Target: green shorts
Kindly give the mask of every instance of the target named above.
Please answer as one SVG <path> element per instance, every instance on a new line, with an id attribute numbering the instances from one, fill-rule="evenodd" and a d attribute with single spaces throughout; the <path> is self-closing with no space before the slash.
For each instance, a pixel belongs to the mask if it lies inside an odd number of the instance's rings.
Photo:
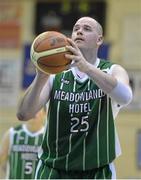
<path id="1" fill-rule="evenodd" d="M 99 168 L 85 171 L 66 171 L 58 169 L 53 168 L 45 165 L 45 163 L 44 165 L 40 159 L 38 166 L 37 167 L 35 178 L 36 179 L 116 179 L 115 175 L 113 176 L 112 168 L 111 168 L 110 164 L 104 166 Z"/>

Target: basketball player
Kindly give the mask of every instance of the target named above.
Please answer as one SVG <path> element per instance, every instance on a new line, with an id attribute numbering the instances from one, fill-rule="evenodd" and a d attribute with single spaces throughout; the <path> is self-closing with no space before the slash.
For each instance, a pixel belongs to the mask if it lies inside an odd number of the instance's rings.
<path id="1" fill-rule="evenodd" d="M 7 164 L 6 170 L 7 172 L 6 178 L 11 179 L 33 179 L 35 175 L 35 170 L 37 165 L 38 159 L 37 155 L 43 138 L 44 126 L 43 127 L 44 114 L 43 110 L 42 110 L 37 113 L 35 117 L 29 121 L 24 124 L 13 127 L 8 130 L 5 134 L 0 147 L 0 166 L 3 167 Z"/>
<path id="2" fill-rule="evenodd" d="M 56 75 L 47 75 L 38 71 L 34 81 L 22 100 L 17 115 L 19 119 L 25 121 L 29 119 L 43 106 L 49 101 L 48 125 L 46 131 L 42 144 L 43 151 L 40 155 L 40 160 L 37 169 L 36 178 L 58 179 L 109 179 L 116 178 L 116 176 L 113 162 L 116 157 L 120 155 L 120 147 L 115 126 L 115 119 L 120 108 L 130 103 L 132 99 L 132 92 L 129 83 L 129 79 L 127 73 L 123 67 L 108 61 L 104 61 L 98 58 L 97 55 L 99 46 L 103 43 L 103 34 L 101 25 L 94 19 L 90 17 L 81 17 L 74 25 L 72 33 L 72 38 L 68 40 L 71 45 L 65 47 L 73 54 L 66 54 L 66 58 L 73 60 L 73 62 L 69 70 Z"/>

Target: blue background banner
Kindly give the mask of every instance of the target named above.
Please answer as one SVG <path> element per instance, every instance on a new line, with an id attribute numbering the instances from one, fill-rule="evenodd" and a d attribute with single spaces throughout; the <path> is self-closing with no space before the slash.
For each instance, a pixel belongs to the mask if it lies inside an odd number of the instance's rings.
<path id="1" fill-rule="evenodd" d="M 22 80 L 23 78 L 22 83 L 22 88 L 25 89 L 31 84 L 35 76 L 35 68 L 33 64 L 30 59 L 30 50 L 31 44 L 26 44 L 24 47 L 24 55 L 23 70 L 23 74 L 22 78 L 23 76 Z"/>

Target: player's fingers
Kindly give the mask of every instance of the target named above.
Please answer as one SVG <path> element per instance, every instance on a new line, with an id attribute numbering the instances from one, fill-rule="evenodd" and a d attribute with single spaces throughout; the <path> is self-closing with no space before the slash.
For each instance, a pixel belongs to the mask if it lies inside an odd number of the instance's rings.
<path id="1" fill-rule="evenodd" d="M 68 41 L 72 47 L 77 48 L 78 48 L 74 41 L 72 39 L 68 38 L 67 39 Z"/>
<path id="2" fill-rule="evenodd" d="M 75 47 L 69 46 L 67 44 L 66 48 L 68 51 L 75 55 L 77 55 L 77 49 L 73 48 Z"/>
<path id="3" fill-rule="evenodd" d="M 75 59 L 76 56 L 72 54 L 65 54 L 65 56 L 66 58 L 71 60 Z"/>

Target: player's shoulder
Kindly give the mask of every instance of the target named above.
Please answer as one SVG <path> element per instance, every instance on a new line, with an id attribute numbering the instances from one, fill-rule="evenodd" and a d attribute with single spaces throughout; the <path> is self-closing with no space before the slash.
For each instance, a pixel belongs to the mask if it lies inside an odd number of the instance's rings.
<path id="1" fill-rule="evenodd" d="M 104 68 L 108 67 L 107 68 L 112 66 L 114 63 L 107 59 L 100 59 L 100 61 L 98 67 Z"/>
<path id="2" fill-rule="evenodd" d="M 97 67 L 99 69 L 103 71 L 104 72 L 109 73 L 114 65 L 114 63 L 113 63 L 109 60 L 104 59 L 100 59 L 99 63 Z"/>

